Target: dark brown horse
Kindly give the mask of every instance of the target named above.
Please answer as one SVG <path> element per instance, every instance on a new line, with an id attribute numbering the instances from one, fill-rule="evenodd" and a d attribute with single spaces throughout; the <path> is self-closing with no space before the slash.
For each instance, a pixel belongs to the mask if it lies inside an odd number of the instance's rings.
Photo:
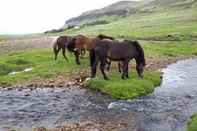
<path id="1" fill-rule="evenodd" d="M 128 71 L 128 66 L 129 62 L 131 59 L 135 59 L 136 61 L 136 69 L 139 77 L 143 78 L 143 70 L 145 65 L 145 61 L 144 52 L 142 48 L 138 42 L 136 41 L 127 40 L 120 42 L 116 41 L 112 41 L 100 40 L 95 43 L 95 48 L 90 51 L 91 70 L 91 76 L 93 79 L 96 75 L 96 71 L 98 63 L 100 62 L 100 69 L 103 75 L 104 79 L 108 79 L 104 71 L 106 62 L 106 59 L 109 59 L 113 61 L 118 61 L 122 62 L 122 79 L 129 78 Z"/>
<path id="2" fill-rule="evenodd" d="M 62 50 L 62 55 L 64 56 L 65 60 L 69 61 L 68 60 L 68 58 L 66 56 L 66 49 L 67 49 L 70 51 L 75 53 L 76 54 L 80 54 L 78 55 L 82 54 L 80 55 L 85 55 L 85 49 L 83 48 L 78 49 L 74 50 L 70 50 L 67 48 L 67 47 L 69 43 L 74 43 L 72 42 L 76 39 L 75 38 L 74 36 L 59 36 L 55 41 L 53 45 L 53 51 L 55 55 L 55 60 L 57 60 L 58 53 Z"/>
<path id="3" fill-rule="evenodd" d="M 76 36 L 75 36 L 73 41 L 69 42 L 69 44 L 67 46 L 68 49 L 71 50 L 75 53 L 76 61 L 77 64 L 80 64 L 79 56 L 80 54 L 79 50 L 80 51 L 84 49 L 88 50 L 88 51 L 92 50 L 95 46 L 95 43 L 99 40 L 107 39 L 108 40 L 113 40 L 114 38 L 109 36 L 101 35 L 96 36 L 98 37 L 92 38 L 82 35 L 78 35 Z"/>
<path id="4" fill-rule="evenodd" d="M 66 54 L 66 49 L 68 44 L 72 39 L 73 41 L 73 37 L 69 36 L 59 36 L 55 41 L 53 45 L 53 51 L 55 55 L 55 60 L 57 60 L 57 57 L 60 50 L 62 50 L 62 55 L 64 56 L 65 60 L 69 61 L 68 60 L 68 57 L 67 59 L 65 52 Z"/>

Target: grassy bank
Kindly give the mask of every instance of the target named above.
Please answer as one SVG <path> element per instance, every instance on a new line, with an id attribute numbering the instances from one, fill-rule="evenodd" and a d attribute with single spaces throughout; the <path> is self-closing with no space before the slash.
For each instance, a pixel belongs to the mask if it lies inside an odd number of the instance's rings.
<path id="1" fill-rule="evenodd" d="M 193 56 L 197 56 L 197 42 L 193 41 L 169 41 L 165 42 L 153 41 L 149 41 L 147 42 L 141 42 L 145 51 L 145 53 L 148 58 L 150 57 L 155 58 L 160 58 L 160 59 L 168 57 L 170 58 L 181 57 Z"/>
<path id="2" fill-rule="evenodd" d="M 108 81 L 104 80 L 103 77 L 100 76 L 94 79 L 87 82 L 86 85 L 92 89 L 100 91 L 105 94 L 107 94 L 113 97 L 113 98 L 124 99 L 129 99 L 148 94 L 153 92 L 155 87 L 159 85 L 161 80 L 160 78 L 161 74 L 158 72 L 145 72 L 145 76 L 144 79 L 139 79 L 137 76 L 136 72 L 134 72 L 130 73 L 130 78 L 126 80 L 122 80 L 120 77 L 120 74 L 117 73 L 117 70 L 116 73 L 114 72 L 109 75 L 110 80 Z"/>
<path id="3" fill-rule="evenodd" d="M 188 57 L 193 56 L 197 56 L 197 44 L 195 43 L 190 42 L 186 41 L 181 41 L 183 42 L 161 42 L 163 43 L 157 42 L 141 42 L 145 51 L 146 57 L 146 58 L 150 60 L 153 59 L 153 66 L 148 60 L 147 65 L 151 65 L 147 68 L 151 68 L 155 69 L 150 71 L 145 71 L 145 76 L 143 80 L 139 79 L 138 78 L 134 68 L 132 73 L 130 73 L 131 78 L 127 80 L 121 80 L 117 70 L 113 70 L 109 75 L 110 81 L 104 81 L 101 75 L 94 79 L 87 82 L 86 85 L 91 88 L 97 90 L 101 91 L 102 93 L 107 94 L 115 98 L 122 99 L 128 99 L 133 98 L 147 94 L 153 92 L 155 87 L 159 85 L 161 80 L 160 77 L 161 74 L 154 70 L 160 68 L 159 67 L 163 64 L 167 65 L 167 63 L 163 62 L 161 62 L 165 59 L 169 59 L 173 60 L 178 58 L 179 57 L 185 58 Z M 154 65 L 154 63 L 158 63 L 156 64 Z M 157 67 L 153 67 L 155 66 L 159 66 Z"/>
<path id="4" fill-rule="evenodd" d="M 192 117 L 190 122 L 188 122 L 188 126 L 187 131 L 197 131 L 197 114 L 194 114 Z"/>
<path id="5" fill-rule="evenodd" d="M 60 53 L 59 57 L 57 62 L 54 61 L 54 57 L 51 49 L 35 49 L 30 51 L 17 52 L 5 55 L 0 56 L 0 85 L 13 85 L 17 83 L 22 83 L 32 79 L 38 78 L 43 79 L 54 78 L 58 76 L 58 75 L 62 75 L 66 77 L 78 76 L 80 72 L 86 71 L 90 72 L 89 65 L 89 60 L 86 58 L 81 60 L 82 63 L 81 66 L 76 65 L 74 59 L 73 54 L 67 54 L 69 58 L 69 62 L 66 62 Z M 108 74 L 110 80 L 108 81 L 103 80 L 102 76 L 100 73 L 99 68 L 97 78 L 91 80 L 86 83 L 89 87 L 93 89 L 98 90 L 115 98 L 119 98 L 124 99 L 133 98 L 139 96 L 144 95 L 153 91 L 155 87 L 160 83 L 160 73 L 156 71 L 145 71 L 144 80 L 138 79 L 135 69 L 132 69 L 132 73 L 130 75 L 131 78 L 127 80 L 121 80 L 120 75 L 117 70 L 116 64 L 113 64 L 112 70 Z M 157 43 L 153 42 L 141 42 L 144 49 L 145 53 L 147 59 L 153 59 L 155 63 L 158 59 L 162 61 L 163 58 L 168 58 L 175 59 L 178 57 L 183 56 L 185 57 L 197 55 L 197 44 L 189 42 L 183 41 L 185 42 L 164 42 L 166 43 L 160 42 Z M 27 68 L 33 68 L 33 70 L 28 72 L 21 72 Z M 20 73 L 13 75 L 8 74 L 14 71 L 16 72 L 19 71 Z M 157 64 L 163 64 L 162 62 Z M 148 66 L 150 63 L 147 63 Z"/>

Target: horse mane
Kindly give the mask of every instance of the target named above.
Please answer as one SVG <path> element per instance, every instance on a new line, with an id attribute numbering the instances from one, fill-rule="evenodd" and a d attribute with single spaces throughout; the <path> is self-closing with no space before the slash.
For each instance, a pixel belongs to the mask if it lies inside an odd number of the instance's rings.
<path id="1" fill-rule="evenodd" d="M 100 34 L 96 37 L 102 40 L 105 39 L 115 40 L 114 39 L 114 37 L 108 36 L 101 34 Z"/>
<path id="2" fill-rule="evenodd" d="M 126 40 L 124 41 L 130 41 L 128 42 L 132 43 L 132 46 L 133 44 L 135 48 L 140 52 L 140 56 L 139 57 L 142 62 L 144 66 L 146 65 L 144 52 L 143 48 L 141 46 L 138 41 L 134 41 Z"/>

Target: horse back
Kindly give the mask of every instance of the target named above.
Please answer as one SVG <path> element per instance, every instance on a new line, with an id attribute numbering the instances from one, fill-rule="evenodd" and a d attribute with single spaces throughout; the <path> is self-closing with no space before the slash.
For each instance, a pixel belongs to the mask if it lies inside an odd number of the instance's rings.
<path id="1" fill-rule="evenodd" d="M 73 38 L 69 36 L 61 36 L 57 38 L 57 42 L 58 46 L 64 47 L 67 46 L 68 42 Z"/>
<path id="2" fill-rule="evenodd" d="M 76 38 L 75 43 L 75 48 L 80 49 L 85 49 L 89 50 L 93 48 L 94 48 L 95 40 L 94 38 L 90 38 L 82 35 L 78 35 Z"/>

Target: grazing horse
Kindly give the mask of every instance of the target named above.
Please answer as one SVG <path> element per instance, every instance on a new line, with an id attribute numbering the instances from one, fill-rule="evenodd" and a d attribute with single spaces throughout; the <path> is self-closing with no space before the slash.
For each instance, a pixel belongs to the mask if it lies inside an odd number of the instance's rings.
<path id="1" fill-rule="evenodd" d="M 106 62 L 106 59 L 109 59 L 113 61 L 120 61 L 122 64 L 121 69 L 122 67 L 122 79 L 129 78 L 128 71 L 128 66 L 129 62 L 131 59 L 135 59 L 136 61 L 136 69 L 139 77 L 142 78 L 143 78 L 143 70 L 145 65 L 145 61 L 144 52 L 138 41 L 125 40 L 121 42 L 117 41 L 112 41 L 100 40 L 95 43 L 95 47 L 90 52 L 91 70 L 91 76 L 93 79 L 96 75 L 96 71 L 98 63 L 99 61 L 100 63 L 100 69 L 102 73 L 105 80 L 109 79 L 108 78 L 105 73 L 104 71 Z"/>
<path id="2" fill-rule="evenodd" d="M 102 35 L 99 35 L 95 38 L 91 38 L 83 35 L 79 35 L 75 36 L 73 41 L 69 42 L 67 46 L 68 49 L 73 51 L 75 55 L 76 59 L 76 63 L 80 65 L 79 57 L 80 53 L 79 51 L 83 50 L 85 49 L 89 51 L 93 49 L 95 46 L 96 41 L 105 39 L 109 40 L 113 40 L 115 38 L 108 36 L 107 36 L 100 34 Z"/>
<path id="3" fill-rule="evenodd" d="M 69 61 L 68 60 L 68 58 L 66 56 L 66 49 L 68 49 L 70 51 L 75 53 L 76 52 L 80 54 L 78 55 L 82 54 L 80 55 L 85 55 L 85 49 L 83 48 L 78 49 L 75 51 L 69 48 L 67 48 L 69 43 L 73 43 L 73 42 L 75 39 L 74 35 L 73 37 L 69 36 L 59 36 L 55 41 L 53 45 L 53 51 L 55 55 L 55 60 L 57 60 L 57 57 L 60 50 L 62 50 L 62 55 L 64 56 L 65 60 Z"/>
<path id="4" fill-rule="evenodd" d="M 68 43 L 73 40 L 73 37 L 69 36 L 59 36 L 55 41 L 53 45 L 53 51 L 55 55 L 55 60 L 57 60 L 57 57 L 60 50 L 62 50 L 62 55 L 64 56 L 65 60 L 69 61 L 67 60 L 69 59 L 65 56 L 67 55 L 65 54 Z"/>

